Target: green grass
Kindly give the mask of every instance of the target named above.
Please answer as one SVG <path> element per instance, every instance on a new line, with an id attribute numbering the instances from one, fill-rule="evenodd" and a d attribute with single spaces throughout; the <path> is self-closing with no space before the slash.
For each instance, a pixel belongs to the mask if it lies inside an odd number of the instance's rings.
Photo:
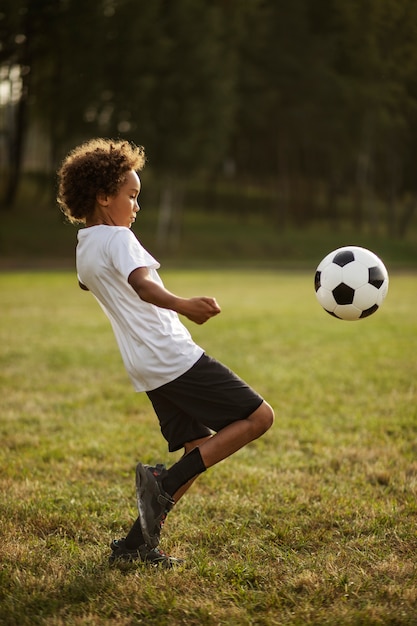
<path id="1" fill-rule="evenodd" d="M 255 205 L 250 213 L 207 212 L 187 209 L 182 216 L 179 239 L 176 244 L 167 242 L 160 246 L 157 236 L 158 209 L 145 202 L 134 227 L 135 232 L 145 246 L 164 262 L 177 267 L 221 267 L 238 268 L 263 267 L 285 269 L 298 269 L 315 268 L 324 256 L 333 249 L 345 245 L 359 245 L 373 250 L 383 259 L 389 269 L 417 269 L 417 229 L 412 228 L 405 239 L 397 238 L 380 227 L 377 233 L 365 229 L 360 233 L 347 223 L 335 229 L 333 225 L 317 223 L 303 229 L 268 221 L 263 215 L 259 205 Z M 0 233 L 0 268 L 72 268 L 77 228 L 65 222 L 64 217 L 50 200 L 47 206 L 40 207 L 33 199 L 20 207 L 2 214 L 2 229 Z"/>
<path id="2" fill-rule="evenodd" d="M 168 518 L 161 547 L 186 559 L 186 566 L 172 572 L 139 567 L 111 568 L 107 565 L 109 540 L 124 534 L 135 517 L 134 472 L 135 462 L 171 462 L 179 457 L 168 454 L 145 394 L 135 394 L 125 374 L 110 326 L 92 297 L 78 289 L 73 273 L 0 273 L 1 304 L 0 347 L 1 436 L 0 459 L 0 524 L 2 540 L 0 567 L 0 623 L 10 625 L 220 625 L 415 625 L 417 617 L 417 359 L 417 294 L 415 274 L 392 274 L 388 297 L 378 314 L 359 322 L 342 322 L 324 314 L 315 300 L 311 274 L 267 272 L 163 272 L 167 287 L 184 295 L 216 295 L 223 313 L 202 327 L 189 325 L 197 341 L 254 385 L 276 409 L 276 424 L 264 437 L 204 474 Z"/>

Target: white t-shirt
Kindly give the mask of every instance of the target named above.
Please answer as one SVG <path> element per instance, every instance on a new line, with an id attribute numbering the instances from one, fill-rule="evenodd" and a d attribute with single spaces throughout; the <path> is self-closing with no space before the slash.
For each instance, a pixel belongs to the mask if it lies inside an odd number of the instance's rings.
<path id="1" fill-rule="evenodd" d="M 129 228 L 116 226 L 98 225 L 83 229 L 78 232 L 78 243 L 76 251 L 76 259 L 78 278 L 94 295 L 110 320 L 126 368 L 136 391 L 147 391 L 152 390 L 175 379 L 193 366 L 203 353 L 203 349 L 196 344 L 176 313 L 145 302 L 140 298 L 128 282 L 128 277 L 133 270 L 139 267 L 147 267 L 153 280 L 162 285 L 162 281 L 157 271 L 160 265 L 143 247 Z"/>

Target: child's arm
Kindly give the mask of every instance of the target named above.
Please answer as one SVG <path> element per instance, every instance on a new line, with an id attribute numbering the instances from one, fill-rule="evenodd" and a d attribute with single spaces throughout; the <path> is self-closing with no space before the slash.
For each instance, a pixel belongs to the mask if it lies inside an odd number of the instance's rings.
<path id="1" fill-rule="evenodd" d="M 162 308 L 170 309 L 186 317 L 197 324 L 202 324 L 207 321 L 212 317 L 218 314 L 221 310 L 214 298 L 206 297 L 181 298 L 170 292 L 161 285 L 152 280 L 147 267 L 142 267 L 134 270 L 129 276 L 128 281 L 140 298 L 144 301 Z"/>

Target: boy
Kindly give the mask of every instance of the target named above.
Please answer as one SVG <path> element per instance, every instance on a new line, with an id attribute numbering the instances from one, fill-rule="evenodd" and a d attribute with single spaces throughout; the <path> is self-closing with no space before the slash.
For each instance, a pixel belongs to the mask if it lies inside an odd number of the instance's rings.
<path id="1" fill-rule="evenodd" d="M 142 246 L 130 229 L 139 209 L 138 200 L 141 184 L 137 172 L 143 169 L 145 162 L 145 150 L 126 141 L 93 139 L 74 149 L 65 159 L 58 172 L 59 185 L 58 203 L 70 222 L 86 225 L 78 233 L 76 261 L 79 284 L 82 289 L 91 291 L 110 320 L 126 368 L 136 391 L 147 393 L 159 420 L 161 431 L 168 443 L 169 452 L 184 448 L 182 458 L 168 469 L 159 464 L 154 467 L 138 464 L 136 470 L 136 482 L 139 516 L 126 537 L 112 542 L 110 561 L 141 561 L 169 568 L 180 561 L 158 549 L 161 529 L 166 515 L 187 490 L 198 475 L 260 436 L 271 427 L 274 417 L 273 410 L 258 394 L 226 367 L 204 353 L 178 318 L 179 314 L 200 325 L 220 313 L 220 308 L 213 297 L 182 298 L 168 291 L 164 286 L 157 272 L 160 265 Z"/>

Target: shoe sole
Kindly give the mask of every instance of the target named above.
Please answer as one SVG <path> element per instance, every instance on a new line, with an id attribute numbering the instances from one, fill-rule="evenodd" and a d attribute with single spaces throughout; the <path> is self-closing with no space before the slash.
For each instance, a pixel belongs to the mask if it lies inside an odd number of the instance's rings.
<path id="1" fill-rule="evenodd" d="M 108 558 L 109 565 L 112 566 L 117 564 L 122 566 L 135 564 L 136 565 L 146 565 L 154 567 L 159 567 L 165 569 L 170 569 L 184 564 L 184 560 L 167 555 L 161 551 L 155 551 L 160 553 L 152 555 L 152 550 L 146 551 L 142 554 L 141 551 L 147 547 L 143 546 L 137 550 L 129 553 L 123 550 L 113 541 L 110 546 L 112 553 Z"/>
<path id="2" fill-rule="evenodd" d="M 169 557 L 166 559 L 139 559 L 125 558 L 121 556 L 116 557 L 112 555 L 109 556 L 108 561 L 110 566 L 140 566 L 144 566 L 156 568 L 167 569 L 172 569 L 184 565 L 185 561 L 182 559 L 178 559 L 174 557 Z"/>

